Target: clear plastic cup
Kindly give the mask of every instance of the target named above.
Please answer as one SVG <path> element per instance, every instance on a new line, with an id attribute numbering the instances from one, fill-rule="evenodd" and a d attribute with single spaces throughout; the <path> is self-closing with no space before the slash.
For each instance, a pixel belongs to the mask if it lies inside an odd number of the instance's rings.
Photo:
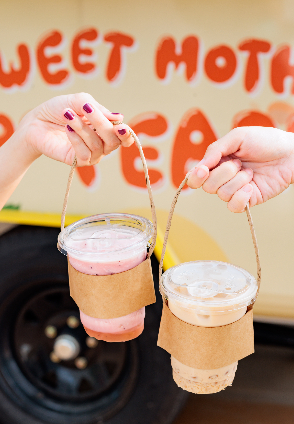
<path id="1" fill-rule="evenodd" d="M 82 273 L 92 275 L 110 275 L 126 271 L 135 267 L 145 260 L 147 256 L 147 248 L 153 232 L 153 225 L 148 219 L 135 215 L 114 213 L 91 216 L 76 222 L 67 227 L 58 236 L 58 247 L 61 252 L 66 255 L 73 268 Z M 110 319 L 100 319 L 91 317 L 80 311 L 81 321 L 88 335 L 97 339 L 112 342 L 128 341 L 135 338 L 141 334 L 144 328 L 145 308 L 139 310 L 122 317 Z"/>
<path id="2" fill-rule="evenodd" d="M 215 261 L 196 261 L 184 263 L 169 269 L 163 274 L 161 289 L 167 298 L 170 311 L 181 320 L 193 325 L 207 327 L 215 327 L 230 324 L 240 319 L 246 312 L 248 307 L 255 299 L 257 291 L 257 284 L 255 278 L 245 270 L 227 263 Z M 235 374 L 238 362 L 233 363 L 223 368 L 207 370 L 193 368 L 183 364 L 171 356 L 171 362 L 173 370 L 173 377 L 178 386 L 193 393 L 215 393 L 232 384 Z"/>

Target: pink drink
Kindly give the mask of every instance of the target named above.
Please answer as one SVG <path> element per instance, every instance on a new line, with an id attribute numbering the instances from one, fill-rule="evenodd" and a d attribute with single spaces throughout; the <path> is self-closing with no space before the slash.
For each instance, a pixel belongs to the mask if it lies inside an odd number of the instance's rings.
<path id="1" fill-rule="evenodd" d="M 68 237 L 65 243 L 69 261 L 76 270 L 85 274 L 94 275 L 110 275 L 126 271 L 135 267 L 145 260 L 147 255 L 147 245 L 151 235 L 152 227 L 151 222 L 143 218 L 132 215 L 113 214 L 90 217 L 98 219 L 97 225 L 88 225 L 80 226 Z M 144 307 L 139 310 L 122 317 L 110 319 L 102 319 L 91 317 L 80 311 L 80 315 L 81 321 L 88 335 L 104 341 L 113 342 L 117 342 L 130 340 L 140 335 L 144 328 L 145 309 Z M 122 215 L 123 222 L 119 222 Z M 144 229 L 142 223 L 146 225 Z M 132 221 L 135 221 L 136 227 Z"/>

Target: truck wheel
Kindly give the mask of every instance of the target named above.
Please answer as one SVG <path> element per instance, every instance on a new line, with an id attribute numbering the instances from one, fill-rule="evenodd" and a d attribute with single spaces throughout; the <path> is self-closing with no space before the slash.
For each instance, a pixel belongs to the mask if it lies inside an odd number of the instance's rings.
<path id="1" fill-rule="evenodd" d="M 120 424 L 124 423 L 149 424 L 170 424 L 182 407 L 187 397 L 186 393 L 177 387 L 172 379 L 169 355 L 164 351 L 156 346 L 161 310 L 159 295 L 157 304 L 147 307 L 144 333 L 135 340 L 125 343 L 107 343 L 90 338 L 85 333 L 79 319 L 78 309 L 68 293 L 67 259 L 56 248 L 58 229 L 51 228 L 18 226 L 0 237 L 0 411 L 0 424 L 43 424 L 48 423 L 69 424 Z M 158 262 L 153 258 L 155 285 L 158 286 Z M 65 359 L 61 360 L 56 354 L 56 346 L 61 347 Z"/>

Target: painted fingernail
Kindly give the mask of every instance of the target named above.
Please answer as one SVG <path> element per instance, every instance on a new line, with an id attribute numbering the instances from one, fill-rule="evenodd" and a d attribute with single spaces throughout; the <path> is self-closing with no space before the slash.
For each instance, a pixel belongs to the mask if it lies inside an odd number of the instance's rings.
<path id="1" fill-rule="evenodd" d="M 71 120 L 75 119 L 74 118 L 74 116 L 72 112 L 68 111 L 64 114 L 64 115 L 66 119 Z"/>
<path id="2" fill-rule="evenodd" d="M 241 189 L 245 192 L 248 193 L 252 191 L 252 186 L 250 184 L 248 184 L 246 185 Z"/>
<path id="3" fill-rule="evenodd" d="M 92 113 L 93 111 L 93 109 L 89 103 L 85 103 L 87 104 L 84 104 L 83 108 L 86 113 Z"/>
<path id="4" fill-rule="evenodd" d="M 67 128 L 69 132 L 76 132 L 68 125 L 67 124 Z"/>
<path id="5" fill-rule="evenodd" d="M 112 114 L 117 115 L 121 113 L 117 113 L 111 112 Z"/>
<path id="6" fill-rule="evenodd" d="M 202 179 L 203 178 L 207 175 L 207 173 L 204 169 L 200 168 L 196 170 L 196 173 L 197 177 Z"/>
<path id="7" fill-rule="evenodd" d="M 121 136 L 122 135 L 126 134 L 126 129 L 119 129 L 118 132 Z"/>

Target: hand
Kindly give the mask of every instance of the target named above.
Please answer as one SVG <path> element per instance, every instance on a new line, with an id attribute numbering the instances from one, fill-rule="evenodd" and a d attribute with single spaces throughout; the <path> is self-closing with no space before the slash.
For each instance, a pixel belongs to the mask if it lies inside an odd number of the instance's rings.
<path id="1" fill-rule="evenodd" d="M 77 159 L 77 165 L 80 166 L 92 165 L 98 163 L 102 157 L 110 153 L 120 145 L 129 146 L 133 143 L 133 139 L 129 132 L 129 128 L 126 124 L 114 125 L 109 121 L 123 121 L 123 115 L 119 113 L 112 113 L 103 106 L 98 103 L 92 96 L 86 93 L 81 93 L 77 94 L 64 95 L 53 98 L 42 104 L 27 114 L 20 123 L 17 132 L 21 133 L 21 137 L 26 143 L 28 147 L 37 157 L 43 154 L 51 158 L 71 165 L 76 153 Z"/>
<path id="2" fill-rule="evenodd" d="M 192 170 L 187 183 L 192 189 L 202 187 L 206 192 L 218 195 L 220 199 L 228 202 L 228 208 L 233 212 L 242 212 L 248 202 L 250 206 L 261 204 L 283 192 L 294 180 L 294 134 L 270 127 L 240 127 L 232 130 L 226 135 L 209 146 L 201 162 Z"/>

